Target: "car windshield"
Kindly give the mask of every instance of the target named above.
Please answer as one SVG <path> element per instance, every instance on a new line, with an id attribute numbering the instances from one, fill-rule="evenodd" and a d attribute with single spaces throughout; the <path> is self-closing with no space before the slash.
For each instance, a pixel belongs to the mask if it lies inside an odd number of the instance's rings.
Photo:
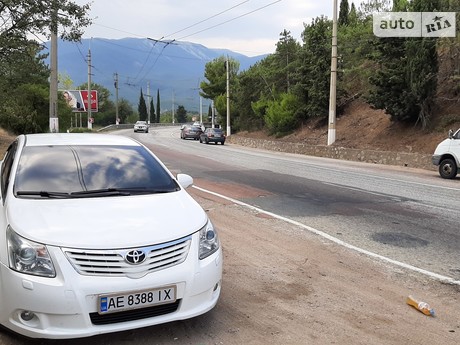
<path id="1" fill-rule="evenodd" d="M 180 188 L 156 159 L 144 148 L 139 146 L 34 146 L 24 148 L 19 162 L 14 185 L 14 194 L 23 197 L 51 197 L 73 193 L 79 197 L 86 196 L 97 196 L 98 191 L 105 193 L 104 196 L 119 195 L 130 195 L 134 193 L 160 193 L 176 191 Z M 113 191 L 125 190 L 122 194 Z"/>

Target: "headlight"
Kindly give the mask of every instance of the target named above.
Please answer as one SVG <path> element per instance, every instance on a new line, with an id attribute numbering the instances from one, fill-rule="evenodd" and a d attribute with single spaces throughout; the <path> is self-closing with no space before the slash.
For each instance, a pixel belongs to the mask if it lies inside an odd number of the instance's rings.
<path id="1" fill-rule="evenodd" d="M 217 251 L 219 247 L 219 241 L 217 233 L 214 228 L 210 220 L 209 219 L 207 223 L 200 231 L 199 257 L 199 259 L 203 259 L 207 257 Z"/>
<path id="2" fill-rule="evenodd" d="M 47 277 L 55 277 L 55 271 L 46 246 L 23 238 L 17 234 L 8 226 L 7 233 L 9 263 L 9 267 L 14 270 L 22 273 Z"/>

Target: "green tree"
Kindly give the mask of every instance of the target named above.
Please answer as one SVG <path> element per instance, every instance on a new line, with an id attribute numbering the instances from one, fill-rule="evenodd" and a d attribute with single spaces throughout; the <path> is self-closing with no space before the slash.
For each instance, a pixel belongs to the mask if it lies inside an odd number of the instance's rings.
<path id="1" fill-rule="evenodd" d="M 232 112 L 232 131 L 237 132 L 243 130 L 247 130 L 262 129 L 265 123 L 264 120 L 264 113 L 254 111 L 253 107 L 255 103 L 272 95 L 271 91 L 273 87 L 267 80 L 270 76 L 268 72 L 264 70 L 263 61 L 260 61 L 247 70 L 240 73 L 238 77 L 238 86 L 234 94 L 233 100 L 234 100 L 236 112 Z"/>
<path id="2" fill-rule="evenodd" d="M 0 97 L 2 101 L 0 105 L 0 125 L 6 129 L 15 133 L 48 132 L 49 112 L 49 70 L 44 64 L 45 55 L 41 53 L 41 45 L 28 37 L 43 36 L 49 38 L 51 25 L 52 13 L 58 12 L 57 21 L 61 38 L 76 41 L 81 37 L 82 29 L 91 23 L 86 13 L 89 9 L 89 5 L 80 6 L 71 1 L 55 1 L 51 7 L 48 0 L 29 1 L 5 0 L 0 3 L 0 17 L 2 21 L 0 33 Z M 71 113 L 66 110 L 62 99 L 63 117 L 60 122 L 66 130 L 68 120 L 70 124 Z"/>
<path id="3" fill-rule="evenodd" d="M 314 19 L 310 25 L 306 26 L 302 36 L 304 43 L 301 53 L 301 65 L 298 70 L 299 75 L 298 78 L 299 82 L 294 91 L 302 105 L 297 111 L 300 117 L 304 119 L 311 117 L 327 117 L 329 105 L 330 71 L 331 48 L 330 47 L 332 27 L 332 23 L 323 16 Z"/>
<path id="4" fill-rule="evenodd" d="M 355 25 L 358 21 L 358 15 L 355 4 L 353 3 L 352 2 L 350 9 L 350 11 L 348 17 L 348 24 Z"/>
<path id="5" fill-rule="evenodd" d="M 290 88 L 293 81 L 293 75 L 297 68 L 297 57 L 300 50 L 300 46 L 292 36 L 290 32 L 285 29 L 284 31 L 280 33 L 280 38 L 276 45 L 276 49 L 270 70 L 275 83 L 275 88 L 280 92 L 290 92 Z"/>
<path id="6" fill-rule="evenodd" d="M 299 106 L 297 97 L 292 94 L 284 93 L 280 95 L 280 99 L 275 101 L 268 101 L 267 108 L 266 106 L 265 122 L 270 134 L 277 136 L 283 136 L 293 131 L 298 126 L 298 119 L 296 116 L 296 110 Z"/>
<path id="7" fill-rule="evenodd" d="M 119 123 L 126 123 L 128 118 L 132 116 L 134 112 L 133 108 L 129 101 L 123 98 L 121 98 L 118 103 L 118 108 L 119 117 L 121 122 Z"/>
<path id="8" fill-rule="evenodd" d="M 16 48 L 4 54 L 0 53 L 0 100 L 0 125 L 4 128 L 16 134 L 46 131 L 49 126 L 43 126 L 44 123 L 49 121 L 49 101 L 48 70 L 41 59 L 44 57 L 39 54 L 40 49 L 38 45 L 32 42 L 27 46 L 23 46 L 19 44 Z"/>
<path id="9" fill-rule="evenodd" d="M 338 25 L 342 26 L 347 25 L 349 24 L 349 20 L 350 10 L 348 0 L 341 0 L 340 5 L 338 21 Z"/>
<path id="10" fill-rule="evenodd" d="M 187 122 L 187 112 L 184 107 L 185 106 L 179 105 L 176 114 L 176 118 L 178 123 L 183 123 Z"/>
<path id="11" fill-rule="evenodd" d="M 232 109 L 232 127 L 235 131 L 242 130 L 259 129 L 263 127 L 265 123 L 265 111 L 268 101 L 274 101 L 279 100 L 279 93 L 289 93 L 298 81 L 299 59 L 299 54 L 301 49 L 300 45 L 291 35 L 290 31 L 284 30 L 280 34 L 279 41 L 277 42 L 275 54 L 270 55 L 252 66 L 247 70 L 240 73 L 233 99 L 234 109 Z"/>
<path id="12" fill-rule="evenodd" d="M 160 123 L 161 106 L 160 105 L 160 94 L 159 89 L 157 89 L 157 93 L 156 110 L 156 122 L 159 123 Z"/>
<path id="13" fill-rule="evenodd" d="M 374 57 L 380 67 L 370 79 L 375 88 L 370 92 L 369 102 L 377 108 L 385 110 L 393 121 L 421 124 L 422 129 L 426 127 L 431 116 L 436 94 L 438 66 L 437 49 L 437 40 L 433 38 L 390 38 L 378 40 L 376 46 L 378 52 Z M 439 1 L 431 0 L 415 0 L 408 5 L 406 1 L 396 1 L 393 9 L 398 11 L 408 6 L 410 11 L 419 12 L 430 12 L 438 9 L 440 5 Z"/>
<path id="14" fill-rule="evenodd" d="M 156 121 L 155 109 L 153 99 L 153 97 L 151 97 L 150 100 L 150 107 L 149 105 L 150 112 L 150 116 L 149 118 L 151 123 L 155 123 Z"/>
<path id="15" fill-rule="evenodd" d="M 147 121 L 148 114 L 147 113 L 147 108 L 145 100 L 142 89 L 140 90 L 140 94 L 138 106 L 139 120 L 146 121 Z"/>
<path id="16" fill-rule="evenodd" d="M 227 60 L 228 64 L 230 83 L 230 92 L 231 96 L 230 103 L 232 103 L 232 96 L 237 86 L 237 78 L 236 78 L 239 68 L 239 62 L 232 58 L 228 58 L 221 56 L 206 64 L 205 67 L 205 75 L 206 81 L 201 81 L 200 86 L 201 90 L 200 95 L 205 98 L 213 100 L 218 113 L 219 114 L 226 114 L 227 112 L 226 92 L 227 78 Z M 222 126 L 226 126 L 226 117 L 222 117 L 219 122 Z"/>

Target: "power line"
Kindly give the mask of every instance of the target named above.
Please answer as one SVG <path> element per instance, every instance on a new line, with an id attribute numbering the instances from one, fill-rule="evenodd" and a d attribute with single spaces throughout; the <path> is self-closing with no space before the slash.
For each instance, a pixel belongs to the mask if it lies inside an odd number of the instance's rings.
<path id="1" fill-rule="evenodd" d="M 214 28 L 225 24 L 230 22 L 248 15 L 258 11 L 264 9 L 281 1 L 283 0 L 278 0 L 258 8 L 254 10 L 243 14 L 223 22 L 204 29 L 196 32 L 189 35 L 178 38 L 177 40 L 181 40 L 188 37 L 195 35 Z"/>
<path id="2" fill-rule="evenodd" d="M 198 25 L 216 17 L 233 9 L 240 6 L 245 3 L 249 2 L 251 0 L 247 0 L 242 2 L 223 11 L 209 17 L 196 23 L 186 27 L 173 33 L 167 35 L 164 37 L 169 37 L 176 34 L 184 31 L 188 29 Z"/>

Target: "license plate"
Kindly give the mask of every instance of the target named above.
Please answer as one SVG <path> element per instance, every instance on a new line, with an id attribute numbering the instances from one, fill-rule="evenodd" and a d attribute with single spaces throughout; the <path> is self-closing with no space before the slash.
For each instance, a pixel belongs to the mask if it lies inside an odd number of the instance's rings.
<path id="1" fill-rule="evenodd" d="M 147 307 L 167 303 L 172 303 L 176 301 L 176 286 L 171 286 L 154 289 L 132 292 L 122 294 L 100 295 L 98 301 L 99 314 L 103 314 Z"/>

